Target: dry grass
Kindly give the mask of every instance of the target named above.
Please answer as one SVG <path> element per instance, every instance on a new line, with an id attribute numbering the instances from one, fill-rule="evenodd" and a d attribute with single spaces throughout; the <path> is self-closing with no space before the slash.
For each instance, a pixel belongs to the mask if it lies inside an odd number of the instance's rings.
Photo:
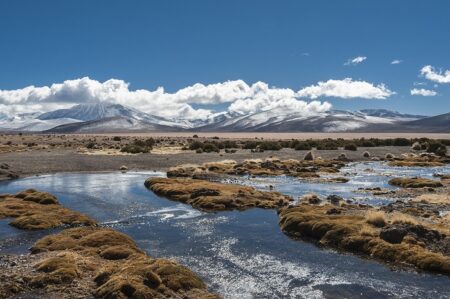
<path id="1" fill-rule="evenodd" d="M 271 157 L 264 159 L 248 159 L 239 164 L 233 160 L 228 160 L 198 164 L 186 164 L 170 168 L 166 175 L 169 177 L 189 177 L 193 178 L 197 176 L 206 177 L 211 174 L 240 175 L 271 176 L 269 175 L 286 175 L 300 177 L 319 177 L 318 173 L 322 172 L 331 173 L 338 173 L 340 168 L 345 166 L 346 162 L 334 160 L 324 160 L 320 159 L 312 160 L 297 160 L 293 159 L 281 160 L 276 157 Z M 307 173 L 317 173 L 315 174 L 305 174 Z"/>
<path id="2" fill-rule="evenodd" d="M 253 207 L 266 208 L 277 208 L 288 204 L 293 199 L 277 192 L 269 192 L 259 191 L 252 187 L 228 184 L 215 183 L 207 181 L 191 179 L 157 178 L 148 178 L 145 183 L 146 187 L 153 191 L 158 195 L 174 200 L 189 204 L 195 208 L 206 211 L 214 211 L 231 210 L 235 209 L 240 210 L 248 209 Z"/>
<path id="3" fill-rule="evenodd" d="M 280 218 L 279 224 L 282 230 L 290 236 L 315 241 L 325 246 L 366 255 L 367 257 L 391 263 L 397 265 L 410 265 L 422 270 L 450 275 L 450 257 L 438 250 L 444 250 L 437 243 L 432 252 L 421 239 L 415 240 L 413 235 L 408 235 L 399 243 L 390 243 L 382 239 L 375 227 L 367 223 L 366 214 L 375 219 L 383 219 L 380 213 L 361 213 L 363 208 L 356 205 L 346 205 L 341 207 L 341 214 L 328 213 L 332 208 L 331 204 L 321 206 L 305 204 L 299 204 L 294 207 L 282 208 L 279 214 Z M 396 216 L 393 220 L 405 222 L 405 218 Z M 422 229 L 429 230 L 434 228 L 426 226 Z M 390 228 L 390 224 L 386 223 L 386 229 Z M 408 218 L 406 226 L 411 225 Z"/>
<path id="4" fill-rule="evenodd" d="M 389 166 L 398 167 L 436 167 L 445 165 L 445 164 L 441 162 L 417 161 L 404 161 L 400 160 L 398 161 L 392 161 L 388 163 Z"/>
<path id="5" fill-rule="evenodd" d="M 419 221 L 414 217 L 410 215 L 398 212 L 394 212 L 389 214 L 389 221 L 394 224 L 401 224 L 418 225 L 419 223 Z"/>
<path id="6" fill-rule="evenodd" d="M 66 225 L 72 226 L 85 225 L 95 225 L 96 222 L 87 216 L 63 207 L 59 203 L 55 196 L 45 192 L 39 192 L 33 189 L 29 189 L 18 193 L 16 195 L 8 194 L 0 195 L 0 219 L 5 218 L 16 218 L 9 223 L 13 226 L 22 229 L 32 230 L 45 229 Z"/>
<path id="7" fill-rule="evenodd" d="M 360 234 L 363 236 L 377 237 L 379 234 L 379 229 L 377 229 L 371 226 L 362 226 L 362 228 L 360 230 Z"/>
<path id="8" fill-rule="evenodd" d="M 34 266 L 35 271 L 27 274 L 29 278 L 24 280 L 28 288 L 45 288 L 46 292 L 59 292 L 59 288 L 71 294 L 72 288 L 84 288 L 86 293 L 92 294 L 97 298 L 206 298 L 210 299 L 219 297 L 207 291 L 205 283 L 194 273 L 187 268 L 173 261 L 162 259 L 152 259 L 137 247 L 134 241 L 126 235 L 108 228 L 90 227 L 68 229 L 56 234 L 47 236 L 37 241 L 32 248 L 32 253 L 43 257 Z M 62 285 L 55 288 L 54 285 Z M 28 266 L 28 271 L 32 270 Z"/>
<path id="9" fill-rule="evenodd" d="M 433 204 L 446 204 L 450 205 L 450 194 L 448 193 L 445 193 L 441 194 L 424 194 L 419 196 L 412 199 L 412 201 L 417 202 L 421 202 Z"/>
<path id="10" fill-rule="evenodd" d="M 366 222 L 376 227 L 383 227 L 387 224 L 386 215 L 383 211 L 370 210 L 365 213 Z"/>
<path id="11" fill-rule="evenodd" d="M 391 185 L 406 188 L 417 188 L 430 187 L 434 188 L 441 187 L 444 185 L 441 182 L 429 179 L 421 178 L 394 178 L 387 182 Z"/>

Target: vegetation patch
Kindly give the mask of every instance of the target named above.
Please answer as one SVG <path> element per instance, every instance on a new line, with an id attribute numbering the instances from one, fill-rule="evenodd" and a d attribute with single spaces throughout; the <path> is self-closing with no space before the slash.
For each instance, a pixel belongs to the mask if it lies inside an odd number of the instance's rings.
<path id="1" fill-rule="evenodd" d="M 57 198 L 51 194 L 44 192 L 40 192 L 33 189 L 29 189 L 13 195 L 7 194 L 0 195 L 0 219 L 5 218 L 16 218 L 10 222 L 12 226 L 23 229 L 31 230 L 46 229 L 61 226 L 75 226 L 86 225 L 91 226 L 97 223 L 87 216 L 63 207 L 59 204 Z"/>
<path id="2" fill-rule="evenodd" d="M 395 215 L 378 211 L 371 207 L 363 207 L 355 205 L 342 205 L 338 210 L 331 205 L 316 206 L 303 201 L 298 206 L 282 208 L 279 212 L 280 219 L 279 223 L 283 232 L 292 237 L 316 242 L 321 245 L 359 254 L 398 266 L 409 265 L 422 270 L 450 275 L 450 262 L 449 251 L 450 238 L 442 231 L 429 226 L 424 222 L 399 221 L 400 212 Z"/>
<path id="3" fill-rule="evenodd" d="M 148 178 L 144 185 L 156 194 L 173 200 L 182 202 L 190 205 L 197 209 L 211 212 L 215 211 L 232 210 L 243 210 L 255 207 L 264 208 L 277 208 L 288 205 L 292 198 L 281 194 L 277 192 L 271 192 L 259 191 L 252 187 L 228 184 L 216 183 L 200 180 L 185 178 Z"/>
<path id="4" fill-rule="evenodd" d="M 287 175 L 297 177 L 319 177 L 319 172 L 332 173 L 337 173 L 341 167 L 345 166 L 347 162 L 335 160 L 310 159 L 304 160 L 297 160 L 293 159 L 283 160 L 274 157 L 265 159 L 249 159 L 239 163 L 233 160 L 227 160 L 215 162 L 204 163 L 200 165 L 196 164 L 186 164 L 170 168 L 167 173 L 167 177 L 193 177 L 201 175 L 205 177 L 209 174 L 242 175 L 271 176 L 272 175 Z"/>
<path id="5" fill-rule="evenodd" d="M 37 241 L 31 249 L 33 254 L 17 264 L 5 270 L 14 275 L 7 276 L 0 286 L 0 295 L 10 296 L 14 294 L 25 292 L 32 292 L 40 294 L 47 298 L 85 298 L 89 297 L 104 298 L 198 298 L 212 299 L 220 297 L 208 291 L 206 285 L 198 276 L 187 268 L 173 261 L 165 259 L 154 259 L 148 256 L 138 248 L 132 239 L 121 233 L 108 228 L 92 227 L 84 227 L 63 230 L 59 233 L 47 236 Z M 26 266 L 32 261 L 33 267 Z"/>
<path id="6" fill-rule="evenodd" d="M 420 188 L 429 187 L 433 188 L 442 187 L 443 185 L 441 182 L 429 179 L 423 178 L 416 177 L 412 178 L 396 178 L 390 179 L 388 183 L 391 185 L 406 188 Z"/>
<path id="7" fill-rule="evenodd" d="M 154 144 L 155 144 L 155 140 L 153 138 L 149 138 L 144 140 L 137 139 L 121 148 L 121 152 L 132 153 L 132 154 L 143 153 L 148 153 L 152 149 Z"/>

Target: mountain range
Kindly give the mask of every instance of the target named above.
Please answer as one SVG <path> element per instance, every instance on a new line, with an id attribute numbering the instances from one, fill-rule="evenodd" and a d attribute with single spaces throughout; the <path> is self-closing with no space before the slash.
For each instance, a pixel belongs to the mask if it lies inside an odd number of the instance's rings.
<path id="1" fill-rule="evenodd" d="M 419 115 L 411 115 L 383 109 L 368 109 L 356 111 L 332 110 L 322 113 L 306 115 L 302 112 L 294 111 L 283 108 L 278 108 L 251 114 L 242 114 L 226 112 L 217 113 L 208 119 L 195 121 L 167 119 L 140 111 L 136 109 L 118 104 L 101 103 L 93 104 L 79 104 L 67 109 L 61 109 L 44 113 L 33 113 L 21 114 L 11 117 L 4 115 L 0 116 L 0 131 L 19 131 L 57 133 L 87 133 L 171 131 L 222 132 L 379 132 L 450 132 L 450 113 L 430 117 Z"/>

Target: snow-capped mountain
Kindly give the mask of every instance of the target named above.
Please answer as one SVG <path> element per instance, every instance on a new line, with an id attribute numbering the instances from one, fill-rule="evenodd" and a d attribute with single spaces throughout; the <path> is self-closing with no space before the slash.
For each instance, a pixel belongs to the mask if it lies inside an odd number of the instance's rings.
<path id="1" fill-rule="evenodd" d="M 147 127 L 150 131 L 154 127 L 161 126 L 157 128 L 163 129 L 164 127 L 187 128 L 189 124 L 179 123 L 159 117 L 142 112 L 136 109 L 117 104 L 103 103 L 97 103 L 93 104 L 81 104 L 65 109 L 59 109 L 54 111 L 43 113 L 35 113 L 21 114 L 14 116 L 0 119 L 0 130 L 5 131 L 34 131 L 32 132 L 46 131 L 62 125 L 77 123 L 78 128 L 85 122 L 96 121 L 99 127 L 101 120 L 105 119 L 105 127 L 111 130 L 117 129 L 121 131 L 124 130 L 124 124 L 130 130 Z M 117 119 L 117 126 L 110 119 Z M 130 120 L 124 123 L 123 120 Z"/>
<path id="2" fill-rule="evenodd" d="M 380 117 L 381 118 L 394 119 L 398 121 L 410 121 L 420 119 L 425 117 L 426 116 L 419 115 L 403 114 L 399 112 L 383 109 L 364 109 L 358 111 L 368 116 Z"/>
<path id="3" fill-rule="evenodd" d="M 67 109 L 61 109 L 50 112 L 44 113 L 37 117 L 38 119 L 43 120 L 70 118 L 82 121 L 87 121 L 98 120 L 106 118 L 119 117 L 127 118 L 144 122 L 161 125 L 179 127 L 180 124 L 163 118 L 145 113 L 133 108 L 124 106 L 119 104 L 101 103 L 97 103 L 93 104 L 80 104 Z"/>
<path id="4" fill-rule="evenodd" d="M 92 120 L 83 122 L 70 123 L 58 126 L 45 131 L 47 133 L 108 133 L 131 132 L 149 132 L 158 131 L 165 132 L 178 130 L 179 128 L 152 123 L 132 118 L 120 116 L 115 116 L 113 117 L 108 117 L 96 120 Z"/>
<path id="5" fill-rule="evenodd" d="M 243 115 L 232 117 L 226 117 L 221 120 L 211 124 L 198 128 L 201 131 L 268 131 L 291 132 L 333 132 L 352 131 L 379 124 L 393 124 L 423 118 L 423 116 L 418 116 L 404 115 L 397 112 L 390 112 L 386 110 L 365 110 L 353 112 L 348 111 L 334 110 L 318 114 L 310 114 L 306 115 L 301 112 L 285 110 L 287 109 L 276 108 L 271 110 L 261 112 L 250 115 Z"/>
<path id="6" fill-rule="evenodd" d="M 383 109 L 369 109 L 352 112 L 352 111 L 335 110 L 314 114 L 306 114 L 301 111 L 295 111 L 283 108 L 278 108 L 251 114 L 230 113 L 226 111 L 215 113 L 205 120 L 171 120 L 145 113 L 135 109 L 118 104 L 102 103 L 77 105 L 67 109 L 61 109 L 45 113 L 35 113 L 21 114 L 10 117 L 3 115 L 0 119 L 0 131 L 24 131 L 66 133 L 125 132 L 170 131 L 195 131 L 224 132 L 243 131 L 254 132 L 347 132 L 356 131 L 360 132 L 407 131 L 420 129 L 421 132 L 449 132 L 448 116 L 428 117 L 417 115 L 404 114 Z"/>

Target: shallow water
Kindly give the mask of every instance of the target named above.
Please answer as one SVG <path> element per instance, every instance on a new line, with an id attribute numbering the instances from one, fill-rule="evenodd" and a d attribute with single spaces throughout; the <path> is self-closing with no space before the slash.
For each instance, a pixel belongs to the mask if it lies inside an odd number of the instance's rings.
<path id="1" fill-rule="evenodd" d="M 193 209 L 189 206 L 158 197 L 144 187 L 143 182 L 148 176 L 163 176 L 165 173 L 147 172 L 134 172 L 124 173 L 115 172 L 111 173 L 79 173 L 47 175 L 0 183 L 0 193 L 12 193 L 31 187 L 55 194 L 65 206 L 86 213 L 104 224 L 128 234 L 151 256 L 172 258 L 194 270 L 209 284 L 210 288 L 228 298 L 429 298 L 450 298 L 450 279 L 443 276 L 402 271 L 394 272 L 384 265 L 354 256 L 319 248 L 306 242 L 291 240 L 280 231 L 276 211 L 256 209 L 240 212 L 203 213 Z M 368 195 L 351 192 L 359 187 L 386 187 L 390 175 L 431 177 L 433 173 L 450 173 L 449 167 L 431 168 L 391 168 L 378 163 L 362 163 L 351 165 L 342 170 L 351 181 L 344 184 L 329 184 L 307 183 L 288 177 L 278 177 L 243 179 L 238 181 L 264 189 L 271 185 L 278 191 L 297 197 L 308 192 L 315 192 L 321 195 L 337 194 L 347 199 L 382 204 L 387 202 Z M 45 232 L 26 232 L 10 227 L 5 220 L 0 220 L 0 253 L 26 253 L 28 247 Z"/>

